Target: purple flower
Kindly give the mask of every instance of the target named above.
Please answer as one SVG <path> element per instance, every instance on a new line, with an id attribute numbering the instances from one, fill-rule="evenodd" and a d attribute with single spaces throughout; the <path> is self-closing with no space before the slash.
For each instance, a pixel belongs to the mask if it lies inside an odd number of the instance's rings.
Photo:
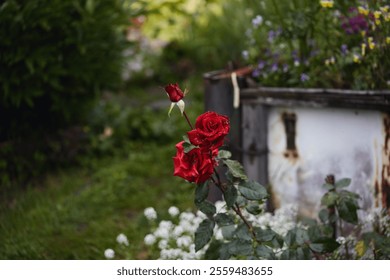
<path id="1" fill-rule="evenodd" d="M 252 71 L 252 76 L 255 77 L 255 78 L 260 76 L 260 71 L 257 67 L 256 69 L 254 69 L 253 73 Z"/>
<path id="2" fill-rule="evenodd" d="M 346 44 L 342 44 L 341 49 L 341 53 L 344 55 L 346 55 L 348 51 L 348 46 Z"/>
<path id="3" fill-rule="evenodd" d="M 259 15 L 258 15 L 253 19 L 252 20 L 252 25 L 255 27 L 257 27 L 263 23 L 263 17 Z"/>
<path id="4" fill-rule="evenodd" d="M 309 80 L 310 78 L 307 74 L 303 73 L 302 73 L 300 77 L 301 82 L 305 82 Z"/>
<path id="5" fill-rule="evenodd" d="M 355 15 L 354 15 L 350 17 L 346 17 L 342 18 L 342 22 L 341 26 L 347 34 L 354 34 L 358 33 L 362 31 L 367 31 L 369 27 L 366 19 L 364 15 L 360 14 L 358 14 L 356 16 L 356 10 L 351 10 L 350 12 L 355 14 Z"/>
<path id="6" fill-rule="evenodd" d="M 271 30 L 268 32 L 268 42 L 271 43 L 272 43 L 275 38 L 277 35 L 277 33 L 275 31 Z"/>
<path id="7" fill-rule="evenodd" d="M 278 64 L 277 63 L 273 63 L 273 65 L 271 67 L 271 72 L 276 72 L 278 69 Z"/>
<path id="8" fill-rule="evenodd" d="M 265 62 L 263 61 L 259 61 L 257 68 L 261 70 L 262 69 L 265 67 Z"/>

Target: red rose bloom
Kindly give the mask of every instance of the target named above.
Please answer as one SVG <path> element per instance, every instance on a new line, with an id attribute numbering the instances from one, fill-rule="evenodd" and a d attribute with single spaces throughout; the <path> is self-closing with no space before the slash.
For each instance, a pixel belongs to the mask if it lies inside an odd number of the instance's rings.
<path id="1" fill-rule="evenodd" d="M 184 153 L 183 140 L 176 145 L 177 153 L 175 157 L 173 157 L 174 165 L 174 176 L 178 176 L 190 182 L 201 183 L 205 182 L 206 180 L 210 178 L 214 171 L 214 166 L 216 165 L 216 161 L 212 158 L 212 154 L 208 151 L 206 152 L 198 148 L 193 149 L 187 153 Z"/>
<path id="2" fill-rule="evenodd" d="M 167 84 L 169 85 L 165 86 L 165 90 L 169 97 L 171 101 L 171 102 L 175 102 L 175 103 L 179 101 L 184 98 L 184 94 L 182 91 L 179 87 L 177 83 L 173 84 Z"/>
<path id="3" fill-rule="evenodd" d="M 218 114 L 214 112 L 206 112 L 198 117 L 195 124 L 195 129 L 187 133 L 190 141 L 193 145 L 198 146 L 202 148 L 209 148 L 214 149 L 222 146 L 225 137 L 229 132 L 230 128 L 229 121 L 228 117 Z"/>

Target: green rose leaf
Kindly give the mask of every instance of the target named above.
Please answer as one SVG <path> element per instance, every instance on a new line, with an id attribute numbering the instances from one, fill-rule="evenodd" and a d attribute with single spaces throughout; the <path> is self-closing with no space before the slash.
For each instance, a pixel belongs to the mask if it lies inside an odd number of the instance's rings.
<path id="1" fill-rule="evenodd" d="M 183 143 L 184 153 L 188 153 L 192 150 L 196 148 L 198 148 L 198 147 L 193 145 L 186 142 Z"/>
<path id="2" fill-rule="evenodd" d="M 200 203 L 196 204 L 196 205 L 200 211 L 207 215 L 214 215 L 216 212 L 216 208 L 214 204 L 210 203 L 210 202 L 205 200 Z"/>
<path id="3" fill-rule="evenodd" d="M 319 253 L 330 253 L 337 249 L 337 248 L 341 245 L 332 238 L 321 238 L 310 244 L 309 246 L 312 251 Z"/>
<path id="4" fill-rule="evenodd" d="M 330 190 L 334 190 L 335 188 L 335 186 L 331 184 L 325 183 L 324 185 L 323 183 L 323 188 L 324 188 L 329 191 Z"/>
<path id="5" fill-rule="evenodd" d="M 250 181 L 246 182 L 242 183 L 244 184 L 239 185 L 239 190 L 242 195 L 249 200 L 260 200 L 264 199 L 268 197 L 268 194 L 266 188 L 258 183 L 254 181 Z"/>
<path id="6" fill-rule="evenodd" d="M 218 158 L 223 159 L 227 159 L 231 158 L 232 155 L 230 151 L 224 150 L 219 150 L 218 154 Z"/>
<path id="7" fill-rule="evenodd" d="M 268 242 L 273 240 L 276 236 L 277 235 L 276 232 L 271 229 L 262 229 L 258 227 L 254 228 L 254 230 L 256 235 L 256 239 L 261 242 Z"/>
<path id="8" fill-rule="evenodd" d="M 246 208 L 246 210 L 250 213 L 254 215 L 257 215 L 261 213 L 262 212 L 262 208 L 258 205 L 260 204 L 249 204 Z"/>
<path id="9" fill-rule="evenodd" d="M 200 224 L 195 233 L 195 250 L 198 251 L 204 247 L 211 239 L 213 235 L 213 230 L 215 225 L 214 221 L 208 219 L 204 219 Z"/>
<path id="10" fill-rule="evenodd" d="M 320 211 L 318 215 L 322 223 L 327 223 L 329 219 L 329 213 L 327 209 L 324 209 L 320 210 Z"/>
<path id="11" fill-rule="evenodd" d="M 275 259 L 275 255 L 272 249 L 267 246 L 263 245 L 261 245 L 256 247 L 256 252 L 255 250 L 257 257 L 258 257 L 262 259 L 271 260 Z"/>
<path id="12" fill-rule="evenodd" d="M 244 224 L 240 224 L 237 229 L 236 228 L 235 234 L 239 240 L 245 240 L 249 241 L 253 239 L 252 238 L 251 234 L 248 229 L 246 225 Z"/>
<path id="13" fill-rule="evenodd" d="M 344 178 L 336 182 L 335 187 L 337 188 L 341 188 L 348 187 L 350 184 L 351 183 L 351 179 L 348 178 Z"/>
<path id="14" fill-rule="evenodd" d="M 336 192 L 330 191 L 332 192 L 328 192 L 322 197 L 321 201 L 321 205 L 326 205 L 324 206 L 330 207 L 335 205 L 337 201 L 339 196 L 338 195 Z"/>
<path id="15" fill-rule="evenodd" d="M 243 180 L 247 180 L 247 176 L 246 175 L 243 167 L 239 162 L 234 160 L 226 159 L 224 162 L 228 168 L 229 171 L 233 177 Z"/>
<path id="16" fill-rule="evenodd" d="M 229 243 L 229 252 L 231 255 L 240 256 L 249 256 L 253 255 L 253 253 L 252 242 L 250 241 L 236 239 Z"/>
<path id="17" fill-rule="evenodd" d="M 347 222 L 351 223 L 356 225 L 358 222 L 357 210 L 358 208 L 356 204 L 353 200 L 346 198 L 342 198 L 339 203 L 336 207 L 338 211 L 340 218 Z"/>
<path id="18" fill-rule="evenodd" d="M 291 246 L 295 243 L 296 239 L 296 234 L 295 229 L 290 229 L 292 230 L 289 230 L 284 239 L 285 243 L 287 246 Z"/>
<path id="19" fill-rule="evenodd" d="M 234 224 L 234 222 L 233 218 L 229 215 L 225 213 L 220 213 L 215 216 L 215 222 L 216 222 L 219 227 L 220 225 L 220 227 Z"/>
<path id="20" fill-rule="evenodd" d="M 229 239 L 228 240 L 233 238 L 235 231 L 236 228 L 235 225 L 229 225 L 227 226 L 223 226 L 221 227 L 222 235 L 225 239 Z"/>
<path id="21" fill-rule="evenodd" d="M 298 227 L 295 231 L 296 239 L 296 243 L 299 245 L 303 245 L 307 242 L 309 241 L 309 236 L 306 230 L 299 228 Z"/>
<path id="22" fill-rule="evenodd" d="M 229 184 L 226 189 L 224 193 L 223 193 L 226 204 L 228 208 L 234 207 L 232 206 L 236 203 L 237 197 L 238 195 L 237 190 L 235 186 L 231 184 Z"/>
<path id="23" fill-rule="evenodd" d="M 209 190 L 208 183 L 207 181 L 201 184 L 198 184 L 195 190 L 195 204 L 197 204 L 203 202 L 208 196 Z"/>

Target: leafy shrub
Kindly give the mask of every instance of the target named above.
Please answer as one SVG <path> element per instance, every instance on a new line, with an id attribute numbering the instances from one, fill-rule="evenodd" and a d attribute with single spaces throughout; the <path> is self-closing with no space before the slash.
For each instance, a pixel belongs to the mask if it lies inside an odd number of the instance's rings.
<path id="1" fill-rule="evenodd" d="M 1 50 L 0 67 L 2 72 L 0 76 L 1 92 L 0 104 L 1 112 L 1 118 L 9 121 L 1 127 L 1 139 L 16 134 L 22 134 L 29 127 L 54 128 L 72 121 L 78 120 L 94 97 L 104 89 L 116 87 L 120 82 L 120 78 L 122 59 L 122 51 L 125 46 L 123 27 L 126 22 L 126 14 L 121 1 L 101 0 L 63 1 L 33 0 L 28 2 L 13 0 L 6 0 L 0 7 L 0 46 Z"/>
<path id="2" fill-rule="evenodd" d="M 25 171 L 27 166 L 38 169 L 53 153 L 53 146 L 64 146 L 62 141 L 65 137 L 59 131 L 75 124 L 79 124 L 95 99 L 104 89 L 113 89 L 120 86 L 123 58 L 122 54 L 127 44 L 125 38 L 125 28 L 128 23 L 127 11 L 121 0 L 75 0 L 71 1 L 53 0 L 32 0 L 28 1 L 6 0 L 0 3 L 0 123 L 0 142 L 2 162 L 0 162 L 0 172 L 8 172 L 1 181 L 7 181 L 16 174 Z"/>

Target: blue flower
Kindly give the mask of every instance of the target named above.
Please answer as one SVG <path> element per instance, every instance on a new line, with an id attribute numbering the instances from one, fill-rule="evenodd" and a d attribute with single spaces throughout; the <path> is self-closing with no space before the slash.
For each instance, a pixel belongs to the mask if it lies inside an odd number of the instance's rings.
<path id="1" fill-rule="evenodd" d="M 310 78 L 307 74 L 303 73 L 302 72 L 300 79 L 302 82 L 305 82 L 309 80 Z"/>

